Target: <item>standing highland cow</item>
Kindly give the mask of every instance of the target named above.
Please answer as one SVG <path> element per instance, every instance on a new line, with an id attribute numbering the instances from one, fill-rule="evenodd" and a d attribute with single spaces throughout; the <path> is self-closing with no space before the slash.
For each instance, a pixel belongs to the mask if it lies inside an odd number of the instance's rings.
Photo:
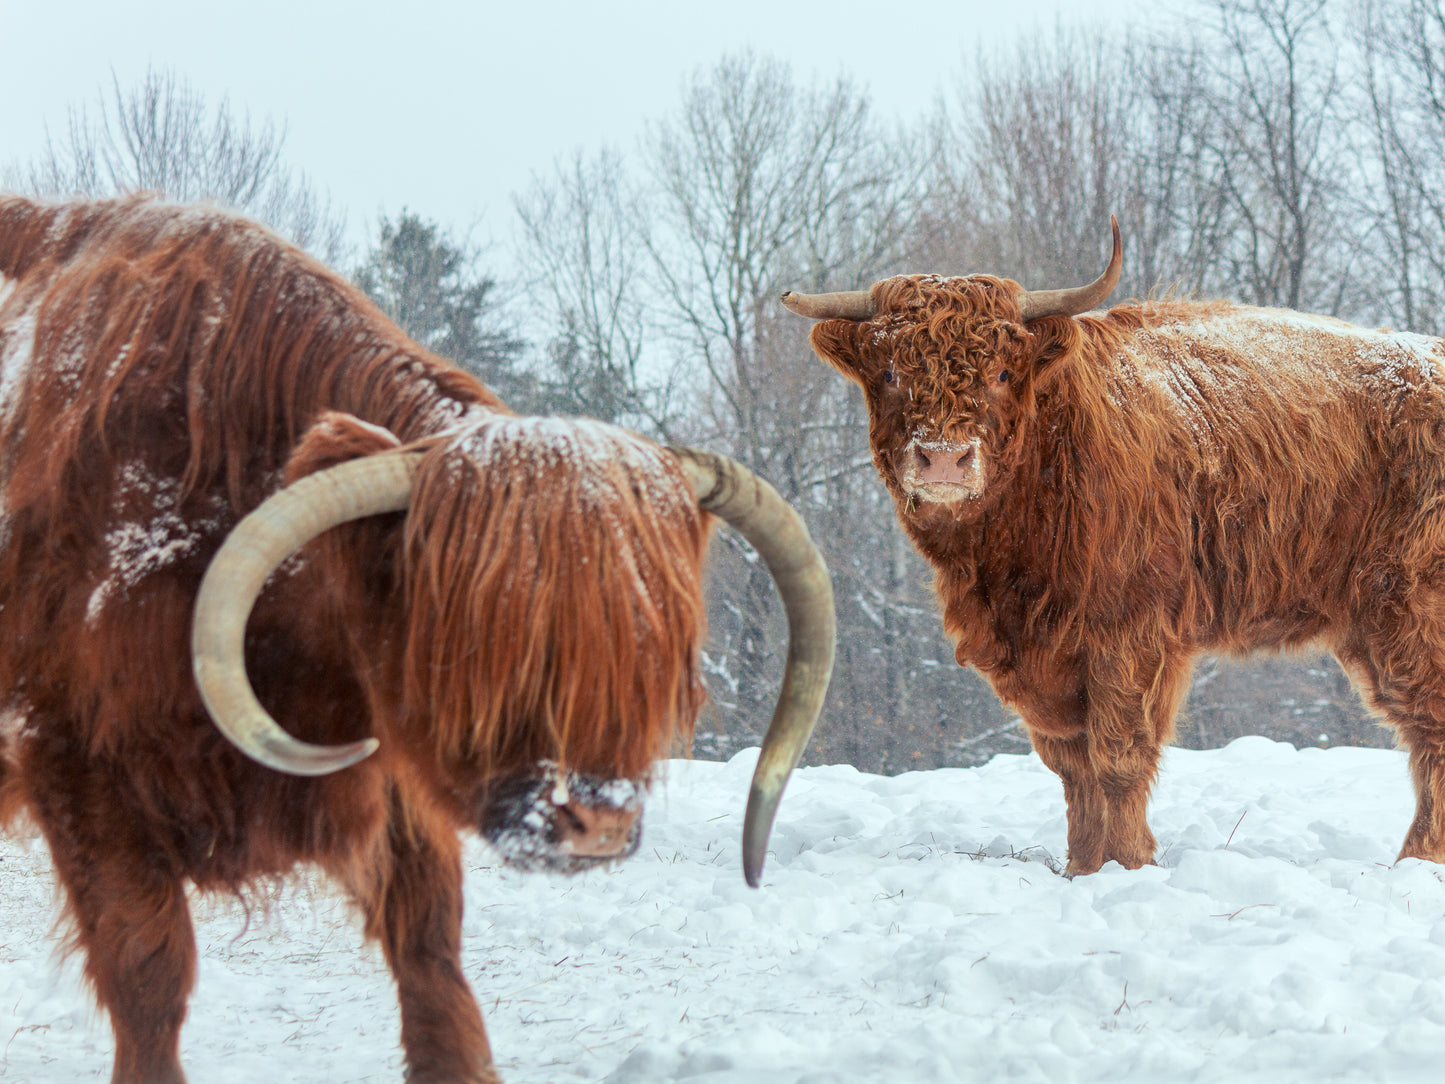
<path id="1" fill-rule="evenodd" d="M 653 762 L 689 731 L 703 696 L 696 664 L 704 623 L 700 570 L 713 512 L 738 525 L 768 559 L 802 635 L 749 809 L 748 869 L 755 880 L 775 804 L 817 709 L 832 655 L 827 578 L 799 523 L 768 488 L 724 459 L 660 448 L 610 425 L 516 418 L 472 378 L 410 342 L 351 286 L 259 227 L 226 214 L 137 200 L 50 205 L 0 195 L 0 696 L 0 820 L 33 819 L 47 839 L 87 976 L 116 1033 L 114 1084 L 181 1082 L 178 1039 L 197 965 L 186 887 L 232 892 L 314 862 L 354 899 L 396 979 L 409 1081 L 496 1081 L 482 1019 L 462 971 L 460 829 L 481 830 L 512 862 L 568 870 L 626 855 L 637 846 L 641 799 Z"/>
<path id="2" fill-rule="evenodd" d="M 784 306 L 819 321 L 810 337 L 817 353 L 864 389 L 874 461 L 909 536 L 931 563 L 958 662 L 982 670 L 1002 699 L 1020 712 L 1038 754 L 1062 779 L 1068 809 L 1068 872 L 1088 874 L 1110 859 L 1132 868 L 1153 860 L 1156 842 L 1144 819 L 1149 791 L 1197 654 L 1320 645 L 1331 650 L 1408 749 L 1419 804 L 1400 856 L 1445 860 L 1445 340 L 1364 329 L 1329 318 L 1215 302 L 1135 302 L 1086 316 L 1113 291 L 1122 263 L 1117 222 L 1112 260 L 1096 283 L 1075 289 L 1032 292 L 998 277 L 905 276 L 877 282 L 870 290 L 826 295 L 784 294 Z"/>

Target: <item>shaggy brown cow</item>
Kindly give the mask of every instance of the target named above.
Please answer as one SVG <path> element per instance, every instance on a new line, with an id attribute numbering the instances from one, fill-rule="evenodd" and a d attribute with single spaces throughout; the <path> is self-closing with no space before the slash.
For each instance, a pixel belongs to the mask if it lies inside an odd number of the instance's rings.
<path id="1" fill-rule="evenodd" d="M 1416 335 L 1367 330 L 1328 318 L 1214 302 L 1164 301 L 1126 304 L 1086 317 L 1114 289 L 1122 261 L 1116 222 L 1113 257 L 1099 281 L 1073 290 L 1034 292 L 995 277 L 906 276 L 877 282 L 870 290 L 828 295 L 784 294 L 786 307 L 820 321 L 811 332 L 816 352 L 862 388 L 869 406 L 873 457 L 906 532 L 931 563 L 959 664 L 976 666 L 1023 719 L 1037 753 L 1063 780 L 1068 816 L 1068 871 L 1087 874 L 1110 859 L 1132 868 L 1152 860 L 1156 842 L 1144 819 L 1148 795 L 1196 654 L 1321 645 L 1331 650 L 1409 750 L 1419 807 L 1399 855 L 1445 861 L 1445 420 L 1445 341 Z"/>
<path id="2" fill-rule="evenodd" d="M 459 828 L 480 829 L 511 862 L 566 870 L 623 856 L 636 847 L 641 797 L 654 761 L 690 730 L 702 696 L 696 661 L 705 621 L 699 573 L 714 510 L 758 544 L 807 633 L 749 807 L 748 871 L 755 880 L 777 796 L 817 711 L 832 645 L 825 573 L 777 495 L 723 459 L 665 449 L 601 423 L 513 418 L 477 381 L 410 342 L 351 286 L 258 226 L 216 211 L 165 206 L 149 199 L 51 205 L 0 196 L 0 695 L 0 818 L 33 818 L 48 842 L 86 974 L 116 1033 L 115 1083 L 182 1081 L 177 1042 L 197 964 L 186 887 L 240 892 L 308 861 L 334 877 L 357 903 L 396 980 L 410 1081 L 495 1081 L 482 1019 L 461 969 Z"/>

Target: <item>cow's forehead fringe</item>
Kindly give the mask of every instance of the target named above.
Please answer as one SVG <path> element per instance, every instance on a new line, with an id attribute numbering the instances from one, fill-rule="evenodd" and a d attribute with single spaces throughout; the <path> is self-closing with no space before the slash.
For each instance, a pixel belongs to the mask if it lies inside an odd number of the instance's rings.
<path id="1" fill-rule="evenodd" d="M 936 274 L 894 276 L 876 283 L 871 292 L 880 315 L 897 316 L 916 322 L 926 322 L 943 312 L 983 317 L 1017 319 L 1018 311 L 1014 298 L 1017 287 L 1013 282 L 987 275 L 947 276 Z"/>
<path id="2" fill-rule="evenodd" d="M 946 277 L 938 275 L 913 275 L 884 280 L 874 286 L 874 297 L 880 311 L 867 324 L 859 340 L 863 353 L 875 361 L 909 369 L 936 370 L 941 359 L 950 358 L 949 370 L 968 380 L 973 370 L 968 359 L 1007 354 L 1020 339 L 1019 314 L 1010 282 L 987 276 Z"/>
<path id="3" fill-rule="evenodd" d="M 584 504 L 606 509 L 619 491 L 631 490 L 646 498 L 654 507 L 672 513 L 696 501 L 681 478 L 676 459 L 657 444 L 619 427 L 593 419 L 480 415 L 470 424 L 456 429 L 447 450 L 460 454 L 474 469 L 510 471 L 517 476 L 564 476 L 579 488 L 578 499 Z"/>
<path id="4" fill-rule="evenodd" d="M 864 360 L 876 368 L 889 368 L 911 377 L 909 385 L 915 397 L 927 390 L 965 392 L 981 382 L 983 367 L 1008 365 L 1011 358 L 1029 350 L 1029 341 L 1007 283 L 984 276 L 945 279 L 939 276 L 912 276 L 877 284 L 889 308 L 870 320 L 857 341 Z"/>
<path id="5" fill-rule="evenodd" d="M 664 453 L 658 446 L 622 428 L 597 420 L 582 418 L 483 416 L 475 424 L 457 431 L 451 444 L 476 461 L 487 462 L 519 445 L 525 445 L 538 455 L 549 455 L 578 463 L 605 466 L 622 458 L 645 469 L 661 469 Z"/>
<path id="6" fill-rule="evenodd" d="M 407 524 L 407 566 L 411 580 L 404 683 L 406 702 L 424 706 L 440 747 L 450 755 L 480 756 L 492 768 L 545 757 L 597 774 L 639 779 L 694 717 L 703 697 L 696 656 L 706 629 L 700 577 L 709 526 L 676 459 L 658 446 L 612 426 L 587 420 L 496 417 L 458 428 L 419 463 Z M 510 633 L 479 652 L 475 630 L 489 622 Z M 527 724 L 532 717 L 552 720 L 546 727 Z"/>

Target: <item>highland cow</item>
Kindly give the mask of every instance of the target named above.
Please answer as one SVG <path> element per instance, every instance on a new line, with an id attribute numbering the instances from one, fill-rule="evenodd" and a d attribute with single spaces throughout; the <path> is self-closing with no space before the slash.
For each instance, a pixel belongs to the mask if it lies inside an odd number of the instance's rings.
<path id="1" fill-rule="evenodd" d="M 511 862 L 566 871 L 623 857 L 637 846 L 641 801 L 655 761 L 688 735 L 703 696 L 697 659 L 704 628 L 701 565 L 715 512 L 756 542 L 806 629 L 764 760 L 774 768 L 750 800 L 749 871 L 755 880 L 776 800 L 817 710 L 832 649 L 826 578 L 799 522 L 765 485 L 725 459 L 662 447 L 602 423 L 517 418 L 473 378 L 409 340 L 350 285 L 260 227 L 216 210 L 168 206 L 149 198 L 51 205 L 0 196 L 0 469 L 0 819 L 34 821 L 48 844 L 86 976 L 115 1031 L 115 1084 L 182 1081 L 177 1042 L 197 966 L 186 888 L 240 892 L 313 862 L 353 899 L 396 979 L 408 1080 L 495 1081 L 481 1015 L 462 971 L 460 829 L 481 831 Z"/>
<path id="2" fill-rule="evenodd" d="M 872 456 L 906 533 L 931 564 L 957 661 L 981 670 L 1003 701 L 1020 713 L 1037 754 L 1062 780 L 1067 808 L 1068 872 L 1088 874 L 1110 859 L 1130 868 L 1152 861 L 1157 843 L 1146 822 L 1147 798 L 1197 655 L 1318 646 L 1329 649 L 1409 751 L 1418 804 L 1399 856 L 1445 861 L 1445 417 L 1445 340 L 1359 328 L 1331 318 L 1226 303 L 1168 300 L 1124 304 L 1086 316 L 1114 290 L 1123 260 L 1116 222 L 1112 257 L 1104 274 L 1088 287 L 1032 292 L 996 277 L 903 276 L 846 294 L 783 294 L 785 307 L 818 320 L 810 336 L 817 354 L 862 388 L 869 408 Z"/>

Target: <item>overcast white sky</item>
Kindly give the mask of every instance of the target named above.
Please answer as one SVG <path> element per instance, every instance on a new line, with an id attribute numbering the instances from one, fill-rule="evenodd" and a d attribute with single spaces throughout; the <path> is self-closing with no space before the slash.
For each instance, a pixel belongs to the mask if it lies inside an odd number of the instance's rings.
<path id="1" fill-rule="evenodd" d="M 512 194 L 573 149 L 632 148 L 646 123 L 675 108 L 688 73 L 746 46 L 787 59 L 801 81 L 846 71 L 869 89 L 881 114 L 910 118 L 953 87 L 966 61 L 1023 35 L 1049 33 L 1057 19 L 1078 20 L 1079 3 L 1066 0 L 956 0 L 925 4 L 860 3 L 853 0 L 734 0 L 695 4 L 649 0 L 534 0 L 533 4 L 428 0 L 237 0 L 216 4 L 185 0 L 0 0 L 0 164 L 33 159 L 43 145 L 46 128 L 63 133 L 69 105 L 94 102 L 113 69 L 124 87 L 138 81 L 149 64 L 175 70 L 214 102 L 225 96 L 236 110 L 287 125 L 286 161 L 332 197 L 349 215 L 353 236 L 369 230 L 379 212 L 395 214 L 404 206 L 457 230 L 480 224 L 478 240 L 509 235 Z M 1147 6 L 1146 0 L 1093 0 L 1090 19 L 1105 19 L 1120 31 Z"/>

